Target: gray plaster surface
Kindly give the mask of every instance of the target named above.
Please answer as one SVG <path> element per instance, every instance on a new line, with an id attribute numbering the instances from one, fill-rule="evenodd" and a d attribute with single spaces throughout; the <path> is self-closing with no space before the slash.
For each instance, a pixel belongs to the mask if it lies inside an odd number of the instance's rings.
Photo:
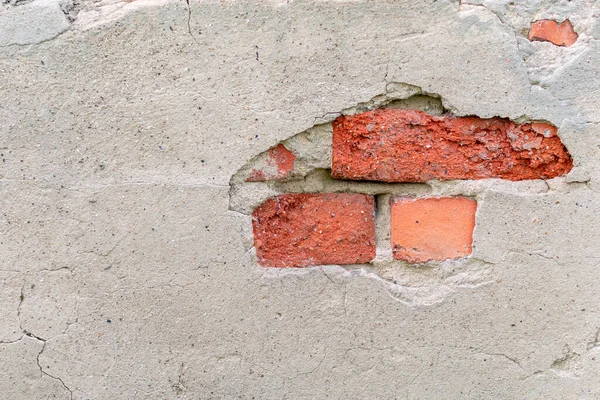
<path id="1" fill-rule="evenodd" d="M 8 399 L 544 399 L 600 399 L 600 170 L 599 45 L 598 4 L 585 1 L 535 1 L 514 5 L 504 1 L 280 2 L 154 1 L 64 3 L 36 0 L 23 4 L 2 4 L 0 10 L 0 349 L 0 397 Z M 329 182 L 319 169 L 327 151 L 307 160 L 305 178 L 276 185 L 236 186 L 235 176 L 257 155 L 286 139 L 303 151 L 302 132 L 325 131 L 331 119 L 382 99 L 407 99 L 419 92 L 422 106 L 459 115 L 502 116 L 518 121 L 545 120 L 555 124 L 576 165 L 570 175 L 545 182 L 466 181 L 387 187 Z M 266 192 L 329 190 L 470 196 L 479 200 L 473 255 L 465 260 L 416 266 L 386 261 L 348 267 L 328 266 L 296 270 L 263 269 L 255 263 L 249 212 Z M 528 23 L 541 18 L 570 19 L 580 37 L 569 49 L 525 40 Z"/>
<path id="2" fill-rule="evenodd" d="M 59 3 L 55 0 L 38 0 L 32 3 L 16 6 L 3 3 L 0 7 L 0 46 L 33 44 L 52 39 L 65 31 L 69 28 L 69 23 L 65 15 L 61 10 Z"/>

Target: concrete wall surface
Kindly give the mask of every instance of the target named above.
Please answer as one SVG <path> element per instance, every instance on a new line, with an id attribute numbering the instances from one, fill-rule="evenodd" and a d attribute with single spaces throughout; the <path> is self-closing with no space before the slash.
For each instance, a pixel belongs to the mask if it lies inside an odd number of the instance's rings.
<path id="1" fill-rule="evenodd" d="M 587 0 L 212 1 L 150 0 L 2 0 L 0 16 L 0 399 L 47 399 L 600 399 L 600 3 Z M 330 178 L 331 124 L 337 117 L 390 106 L 423 110 L 435 115 L 501 117 L 519 124 L 538 122 L 554 125 L 572 160 L 572 170 L 556 178 L 519 180 L 491 179 L 392 183 L 348 182 Z M 415 264 L 389 257 L 389 222 L 377 214 L 377 258 L 364 264 L 274 268 L 259 266 L 253 234 L 252 211 L 267 198 L 287 192 L 360 192 L 376 196 L 377 212 L 387 211 L 394 196 L 430 197 L 463 196 L 477 201 L 472 253 L 463 258 Z M 243 175 L 264 153 L 281 143 L 296 153 L 296 174 L 281 182 L 247 182 Z M 570 21 L 566 42 L 545 40 L 529 31 L 534 21 Z"/>

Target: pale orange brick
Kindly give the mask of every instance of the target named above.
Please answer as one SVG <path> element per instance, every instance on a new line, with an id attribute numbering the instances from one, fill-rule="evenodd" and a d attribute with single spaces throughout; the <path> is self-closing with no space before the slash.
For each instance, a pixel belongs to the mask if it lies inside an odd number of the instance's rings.
<path id="1" fill-rule="evenodd" d="M 397 198 L 392 201 L 391 214 L 391 239 L 394 258 L 414 263 L 423 263 L 429 261 L 439 261 L 464 257 L 472 253 L 472 241 L 477 203 L 473 200 L 463 197 L 447 197 L 443 198 Z"/>

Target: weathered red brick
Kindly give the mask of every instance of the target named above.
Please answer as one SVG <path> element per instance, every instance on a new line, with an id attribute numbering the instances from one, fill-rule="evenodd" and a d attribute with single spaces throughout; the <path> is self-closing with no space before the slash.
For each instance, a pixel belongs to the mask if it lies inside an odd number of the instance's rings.
<path id="1" fill-rule="evenodd" d="M 528 38 L 533 41 L 545 41 L 550 42 L 558 46 L 563 46 L 567 47 L 570 46 L 576 42 L 578 38 L 578 34 L 575 32 L 571 23 L 568 19 L 559 24 L 553 20 L 543 20 L 532 22 Z"/>
<path id="2" fill-rule="evenodd" d="M 253 221 L 254 242 L 259 263 L 266 267 L 302 267 L 314 265 L 363 263 L 371 261 L 375 256 L 374 197 L 361 194 L 339 193 L 327 193 L 325 194 L 286 194 L 268 199 L 253 212 Z"/>
<path id="3" fill-rule="evenodd" d="M 261 168 L 253 169 L 246 181 L 251 182 L 272 180 L 285 178 L 293 169 L 295 159 L 295 155 L 287 149 L 281 144 L 278 145 L 268 150 L 264 164 Z"/>
<path id="4" fill-rule="evenodd" d="M 391 214 L 391 239 L 394 258 L 414 263 L 423 263 L 429 261 L 440 261 L 468 256 L 472 250 L 472 237 L 475 224 L 475 216 L 477 205 L 475 201 L 464 197 L 446 198 L 399 198 L 392 201 Z"/>
<path id="5" fill-rule="evenodd" d="M 507 119 L 499 118 L 483 119 L 476 117 L 433 116 L 417 110 L 383 109 L 350 116 L 339 116 L 333 123 L 333 146 L 332 177 L 340 179 L 384 181 L 389 182 L 423 182 L 435 180 L 501 178 L 511 180 L 542 179 L 552 178 L 569 172 L 573 166 L 571 158 L 552 125 L 539 123 L 519 125 Z"/>

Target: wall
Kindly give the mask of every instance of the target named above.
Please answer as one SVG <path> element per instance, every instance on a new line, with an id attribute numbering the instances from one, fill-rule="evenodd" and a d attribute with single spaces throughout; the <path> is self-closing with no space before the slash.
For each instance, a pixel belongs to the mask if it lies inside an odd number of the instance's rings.
<path id="1" fill-rule="evenodd" d="M 11 0 L 0 4 L 0 191 L 0 391 L 6 399 L 436 399 L 600 399 L 600 255 L 600 202 L 599 5 L 581 0 L 511 2 L 488 0 L 249 2 L 142 0 L 127 1 Z M 437 118 L 500 119 L 515 126 L 541 122 L 554 127 L 573 164 L 555 177 L 424 179 L 409 183 L 331 178 L 332 138 L 335 121 L 380 109 L 420 110 Z M 310 262 L 302 269 L 260 265 L 252 213 L 271 197 L 305 193 L 358 193 L 372 197 L 375 256 L 337 265 Z M 455 257 L 430 261 L 395 258 L 391 243 L 394 198 L 467 198 L 476 203 L 470 247 Z M 285 155 L 268 161 L 279 144 L 295 155 L 292 169 Z M 568 21 L 573 25 L 533 24 L 538 20 Z"/>

